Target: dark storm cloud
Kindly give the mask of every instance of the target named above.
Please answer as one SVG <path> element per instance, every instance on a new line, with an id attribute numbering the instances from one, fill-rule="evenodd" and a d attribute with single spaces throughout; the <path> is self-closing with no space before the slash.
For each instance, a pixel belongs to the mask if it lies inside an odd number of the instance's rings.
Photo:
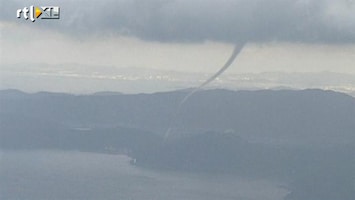
<path id="1" fill-rule="evenodd" d="M 103 35 L 110 35 L 115 34 L 135 36 L 146 40 L 184 42 L 197 42 L 207 40 L 221 41 L 233 43 L 243 41 L 264 42 L 269 40 L 332 43 L 355 43 L 355 6 L 352 0 L 219 0 L 125 0 L 87 1 L 81 0 L 75 1 L 63 0 L 50 3 L 61 6 L 62 10 L 60 22 L 52 23 L 47 22 L 41 23 L 63 32 L 78 36 Z M 17 1 L 22 7 L 27 5 L 28 1 Z M 48 1 L 35 1 L 36 5 L 40 3 L 48 4 Z"/>

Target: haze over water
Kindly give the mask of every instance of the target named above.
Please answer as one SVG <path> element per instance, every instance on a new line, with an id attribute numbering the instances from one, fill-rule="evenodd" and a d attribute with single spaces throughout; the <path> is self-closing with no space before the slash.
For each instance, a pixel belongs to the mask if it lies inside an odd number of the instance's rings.
<path id="1" fill-rule="evenodd" d="M 8 151 L 2 153 L 0 176 L 0 196 L 2 200 L 13 199 L 26 199 L 30 200 L 49 199 L 112 199 L 161 200 L 169 199 L 171 200 L 184 199 L 202 200 L 215 199 L 229 199 L 252 200 L 256 199 L 275 200 L 282 199 L 288 192 L 280 187 L 282 184 L 266 180 L 255 180 L 209 174 L 209 175 L 169 172 L 161 172 L 142 169 L 130 164 L 130 158 L 122 155 L 107 155 L 103 154 L 66 151 Z"/>

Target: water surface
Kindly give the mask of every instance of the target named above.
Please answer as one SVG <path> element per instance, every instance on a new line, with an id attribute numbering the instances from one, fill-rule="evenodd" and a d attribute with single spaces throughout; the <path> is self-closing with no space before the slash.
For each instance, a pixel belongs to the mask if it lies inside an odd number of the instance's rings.
<path id="1" fill-rule="evenodd" d="M 171 172 L 162 172 L 143 169 L 129 164 L 130 158 L 123 155 L 110 155 L 93 153 L 61 151 L 9 151 L 5 152 L 0 152 L 0 199 L 6 200 L 10 199 L 45 200 L 57 200 L 76 199 L 81 200 L 93 199 L 108 200 L 112 199 L 133 200 L 175 200 L 180 199 L 203 200 L 215 199 L 224 200 L 234 199 L 243 200 L 281 200 L 288 192 L 277 183 L 266 180 L 252 180 L 227 176 L 194 174 Z"/>

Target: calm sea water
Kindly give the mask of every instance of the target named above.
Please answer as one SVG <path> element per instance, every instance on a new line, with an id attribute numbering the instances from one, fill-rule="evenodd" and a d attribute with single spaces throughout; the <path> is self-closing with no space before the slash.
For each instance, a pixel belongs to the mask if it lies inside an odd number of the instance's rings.
<path id="1" fill-rule="evenodd" d="M 109 155 L 92 153 L 53 151 L 12 151 L 8 152 L 0 152 L 0 199 L 5 200 L 11 199 L 16 200 L 67 200 L 71 199 L 84 200 L 94 199 L 101 200 L 175 200 L 179 199 L 184 200 L 225 200 L 229 199 L 238 200 L 282 200 L 288 191 L 280 187 L 280 183 L 276 183 L 268 180 L 252 180 L 233 177 L 212 175 L 201 175 L 185 173 L 162 172 L 143 169 L 129 164 L 130 158 L 122 155 Z"/>

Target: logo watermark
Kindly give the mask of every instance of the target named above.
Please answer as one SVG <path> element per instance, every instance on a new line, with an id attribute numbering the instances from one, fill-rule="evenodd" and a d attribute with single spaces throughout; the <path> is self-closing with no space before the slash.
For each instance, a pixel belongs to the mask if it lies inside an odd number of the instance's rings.
<path id="1" fill-rule="evenodd" d="M 57 6 L 32 6 L 28 7 L 24 7 L 23 9 L 18 9 L 16 12 L 16 14 L 17 18 L 21 18 L 22 15 L 23 17 L 23 18 L 27 20 L 29 19 L 33 22 L 35 22 L 37 18 L 38 19 L 60 19 L 60 8 Z"/>

